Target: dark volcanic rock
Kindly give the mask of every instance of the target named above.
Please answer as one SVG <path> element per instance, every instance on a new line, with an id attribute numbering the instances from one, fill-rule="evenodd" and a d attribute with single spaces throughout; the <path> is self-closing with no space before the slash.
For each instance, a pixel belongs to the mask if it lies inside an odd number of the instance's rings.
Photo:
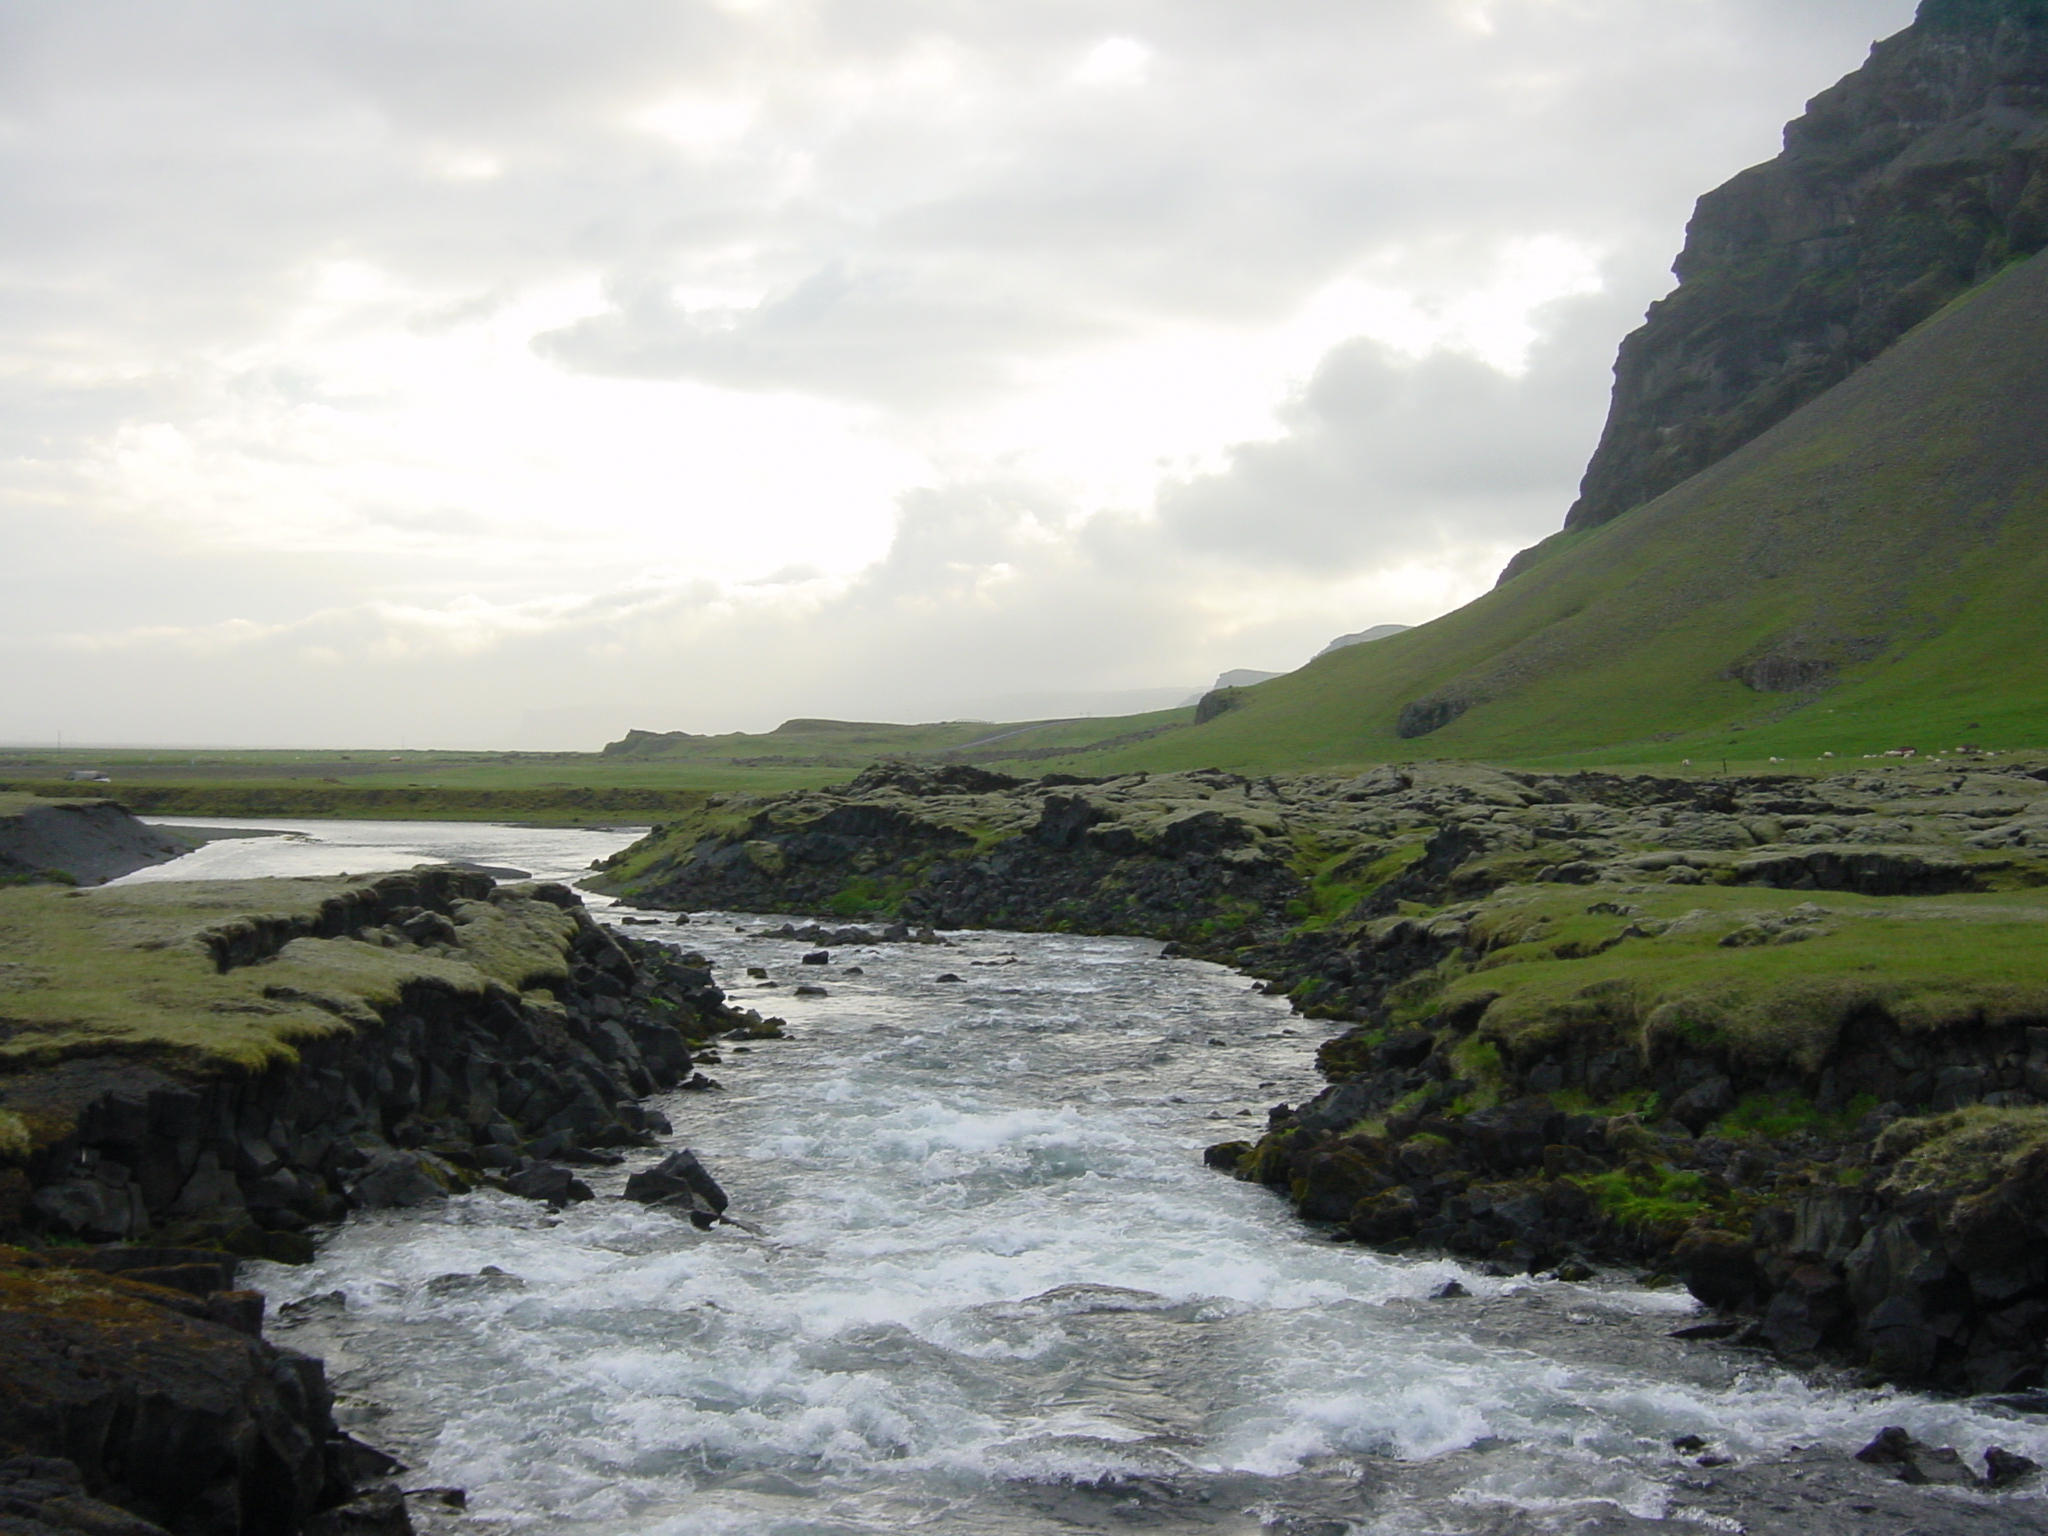
<path id="1" fill-rule="evenodd" d="M 295 1532 L 313 1513 L 348 1496 L 324 1374 L 319 1361 L 277 1348 L 205 1317 L 205 1304 L 184 1294 L 74 1267 L 61 1285 L 50 1282 L 55 1271 L 18 1249 L 0 1252 L 0 1445 L 73 1464 L 84 1489 L 180 1536 L 238 1536 L 255 1531 Z"/>
<path id="2" fill-rule="evenodd" d="M 566 1167 L 557 1164 L 537 1162 L 526 1165 L 506 1177 L 503 1187 L 510 1193 L 525 1198 L 544 1202 L 557 1207 L 593 1198 L 591 1190 Z"/>
<path id="3" fill-rule="evenodd" d="M 1882 1429 L 1872 1441 L 1856 1454 L 1856 1459 L 1867 1464 L 1886 1468 L 1901 1481 L 1915 1484 L 1938 1483 L 1974 1487 L 1979 1481 L 1953 1448 L 1928 1446 L 1917 1440 L 1901 1427 L 1892 1426 Z"/>
<path id="4" fill-rule="evenodd" d="M 372 1490 L 313 1517 L 305 1527 L 304 1536 L 412 1536 L 413 1528 L 403 1494 L 395 1488 L 382 1488 Z"/>
<path id="5" fill-rule="evenodd" d="M 391 1149 L 370 1152 L 368 1164 L 357 1172 L 348 1185 L 348 1193 L 356 1205 L 365 1208 L 404 1208 L 430 1203 L 445 1196 L 448 1191 L 447 1183 L 433 1177 L 429 1163 L 416 1154 Z"/>
<path id="6" fill-rule="evenodd" d="M 1786 129 L 1784 152 L 1700 198 L 1675 270 L 1680 284 L 1621 345 L 1611 415 L 1565 527 L 1586 530 L 1642 504 L 1736 449 L 1876 355 L 1957 294 L 2048 242 L 2048 18 L 2032 0 L 1924 0 L 1914 26 L 1875 47 L 1867 64 L 1821 95 Z M 1793 658 L 1749 681 L 1764 689 L 1811 685 Z"/>
<path id="7" fill-rule="evenodd" d="M 728 1197 L 691 1150 L 684 1149 L 670 1154 L 653 1167 L 639 1171 L 628 1178 L 623 1197 L 640 1203 L 653 1204 L 677 1195 L 694 1195 L 709 1210 L 722 1214 L 729 1205 Z"/>
<path id="8" fill-rule="evenodd" d="M 0 1461 L 0 1530 L 11 1536 L 58 1536 L 167 1536 L 163 1527 L 87 1495 L 79 1468 L 67 1459 L 19 1454 Z"/>

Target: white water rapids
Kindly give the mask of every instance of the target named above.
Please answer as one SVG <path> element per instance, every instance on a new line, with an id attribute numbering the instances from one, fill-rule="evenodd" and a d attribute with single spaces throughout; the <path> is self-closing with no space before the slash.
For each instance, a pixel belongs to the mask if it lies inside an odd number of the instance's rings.
<path id="1" fill-rule="evenodd" d="M 1707 1512 L 1701 1470 L 1670 1443 L 1695 1434 L 1741 1467 L 1805 1445 L 1840 1459 L 1889 1423 L 1974 1456 L 1990 1442 L 2048 1461 L 2044 1421 L 1912 1395 L 1812 1387 L 1759 1356 L 1664 1339 L 1693 1308 L 1681 1291 L 1487 1277 L 1447 1261 L 1396 1260 L 1315 1234 L 1273 1193 L 1203 1168 L 1203 1144 L 1256 1133 L 1268 1104 L 1313 1093 L 1316 1026 L 1218 966 L 1159 959 L 1157 942 L 1041 935 L 951 934 L 955 947 L 875 946 L 801 966 L 805 944 L 753 936 L 772 920 L 699 913 L 688 926 L 632 929 L 706 954 L 735 1001 L 787 1017 L 791 1038 L 724 1050 L 721 1093 L 671 1095 L 659 1102 L 762 1237 L 724 1226 L 709 1233 L 615 1197 L 630 1168 L 585 1171 L 599 1198 L 559 1213 L 495 1192 L 349 1220 L 306 1267 L 249 1266 L 273 1307 L 342 1292 L 272 1337 L 326 1356 L 351 1428 L 412 1464 L 405 1483 L 468 1489 L 467 1530 L 656 1536 L 835 1536 L 916 1530 L 975 1536 L 1104 1529 L 1299 1533 L 1801 1528 Z M 1984 1530 L 2039 1530 L 2042 1502 L 1901 1489 Z M 511 828 L 467 857 L 535 869 Z M 1471 1298 L 1424 1299 L 1455 1276 Z M 830 996 L 796 999 L 798 981 L 823 983 Z M 766 966 L 778 988 L 747 981 L 747 966 Z M 582 849 L 550 848 L 563 869 Z"/>

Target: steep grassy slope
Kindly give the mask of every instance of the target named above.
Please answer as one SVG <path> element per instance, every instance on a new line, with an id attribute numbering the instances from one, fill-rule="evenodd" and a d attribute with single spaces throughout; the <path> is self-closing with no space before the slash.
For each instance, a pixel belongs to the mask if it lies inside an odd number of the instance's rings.
<path id="1" fill-rule="evenodd" d="M 1432 756 L 1534 761 L 1594 753 L 1616 761 L 1703 756 L 1859 754 L 1902 746 L 2038 746 L 2048 741 L 2048 617 L 2040 596 L 2048 570 L 2048 261 L 2033 257 L 1962 297 L 1881 358 L 1726 459 L 1638 510 L 1589 532 L 1560 534 L 1522 574 L 1454 614 L 1367 647 L 1348 648 L 1237 695 L 1237 707 L 1206 724 L 1093 756 L 1099 768 L 1218 766 L 1245 770 Z"/>

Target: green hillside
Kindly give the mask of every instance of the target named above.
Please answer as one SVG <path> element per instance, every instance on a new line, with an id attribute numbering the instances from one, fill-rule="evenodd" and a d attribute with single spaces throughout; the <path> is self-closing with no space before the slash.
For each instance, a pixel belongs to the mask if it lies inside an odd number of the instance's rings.
<path id="1" fill-rule="evenodd" d="M 2038 257 L 2013 267 L 1952 304 L 1880 358 L 1724 460 L 1635 511 L 1591 531 L 1552 538 L 1524 572 L 1461 610 L 1403 634 L 1322 657 L 1296 672 L 1236 693 L 1236 707 L 1207 723 L 1087 757 L 1095 768 L 1274 768 L 1426 757 L 1526 761 L 1794 757 L 1975 745 L 1994 749 L 2048 746 L 2048 315 L 2048 263 Z"/>
<path id="2" fill-rule="evenodd" d="M 634 730 L 606 747 L 601 755 L 607 763 L 661 765 L 669 768 L 818 770 L 857 769 L 887 758 L 941 758 L 1027 762 L 1082 750 L 1122 747 L 1193 721 L 1192 707 L 1136 716 L 1063 718 L 1016 722 L 954 721 L 918 724 L 807 719 L 790 719 L 768 733 L 711 735 Z"/>

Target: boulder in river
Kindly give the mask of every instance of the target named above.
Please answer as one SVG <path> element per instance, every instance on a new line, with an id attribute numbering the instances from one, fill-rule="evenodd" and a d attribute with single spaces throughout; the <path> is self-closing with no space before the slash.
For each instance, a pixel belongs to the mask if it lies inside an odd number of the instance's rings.
<path id="1" fill-rule="evenodd" d="M 2002 1488 L 2014 1484 L 2040 1469 L 2030 1458 L 1992 1446 L 1985 1451 L 1987 1475 L 1980 1480 L 1954 1448 L 1928 1446 L 1899 1426 L 1887 1426 L 1856 1455 L 1856 1460 L 1891 1471 L 1901 1481 L 1914 1484 L 1943 1484 L 1974 1488 Z"/>
<path id="2" fill-rule="evenodd" d="M 694 1195 L 713 1213 L 722 1215 L 729 1205 L 729 1198 L 692 1151 L 684 1149 L 670 1154 L 660 1162 L 629 1177 L 622 1197 L 644 1204 L 656 1204 L 678 1195 Z"/>
<path id="3" fill-rule="evenodd" d="M 304 1527 L 304 1536 L 413 1536 L 413 1528 L 401 1490 L 387 1487 L 370 1490 L 343 1504 L 314 1516 Z"/>
<path id="4" fill-rule="evenodd" d="M 504 1188 L 510 1193 L 527 1199 L 543 1201 L 556 1208 L 592 1198 L 592 1191 L 565 1166 L 544 1162 L 533 1162 L 519 1169 L 504 1180 Z"/>

